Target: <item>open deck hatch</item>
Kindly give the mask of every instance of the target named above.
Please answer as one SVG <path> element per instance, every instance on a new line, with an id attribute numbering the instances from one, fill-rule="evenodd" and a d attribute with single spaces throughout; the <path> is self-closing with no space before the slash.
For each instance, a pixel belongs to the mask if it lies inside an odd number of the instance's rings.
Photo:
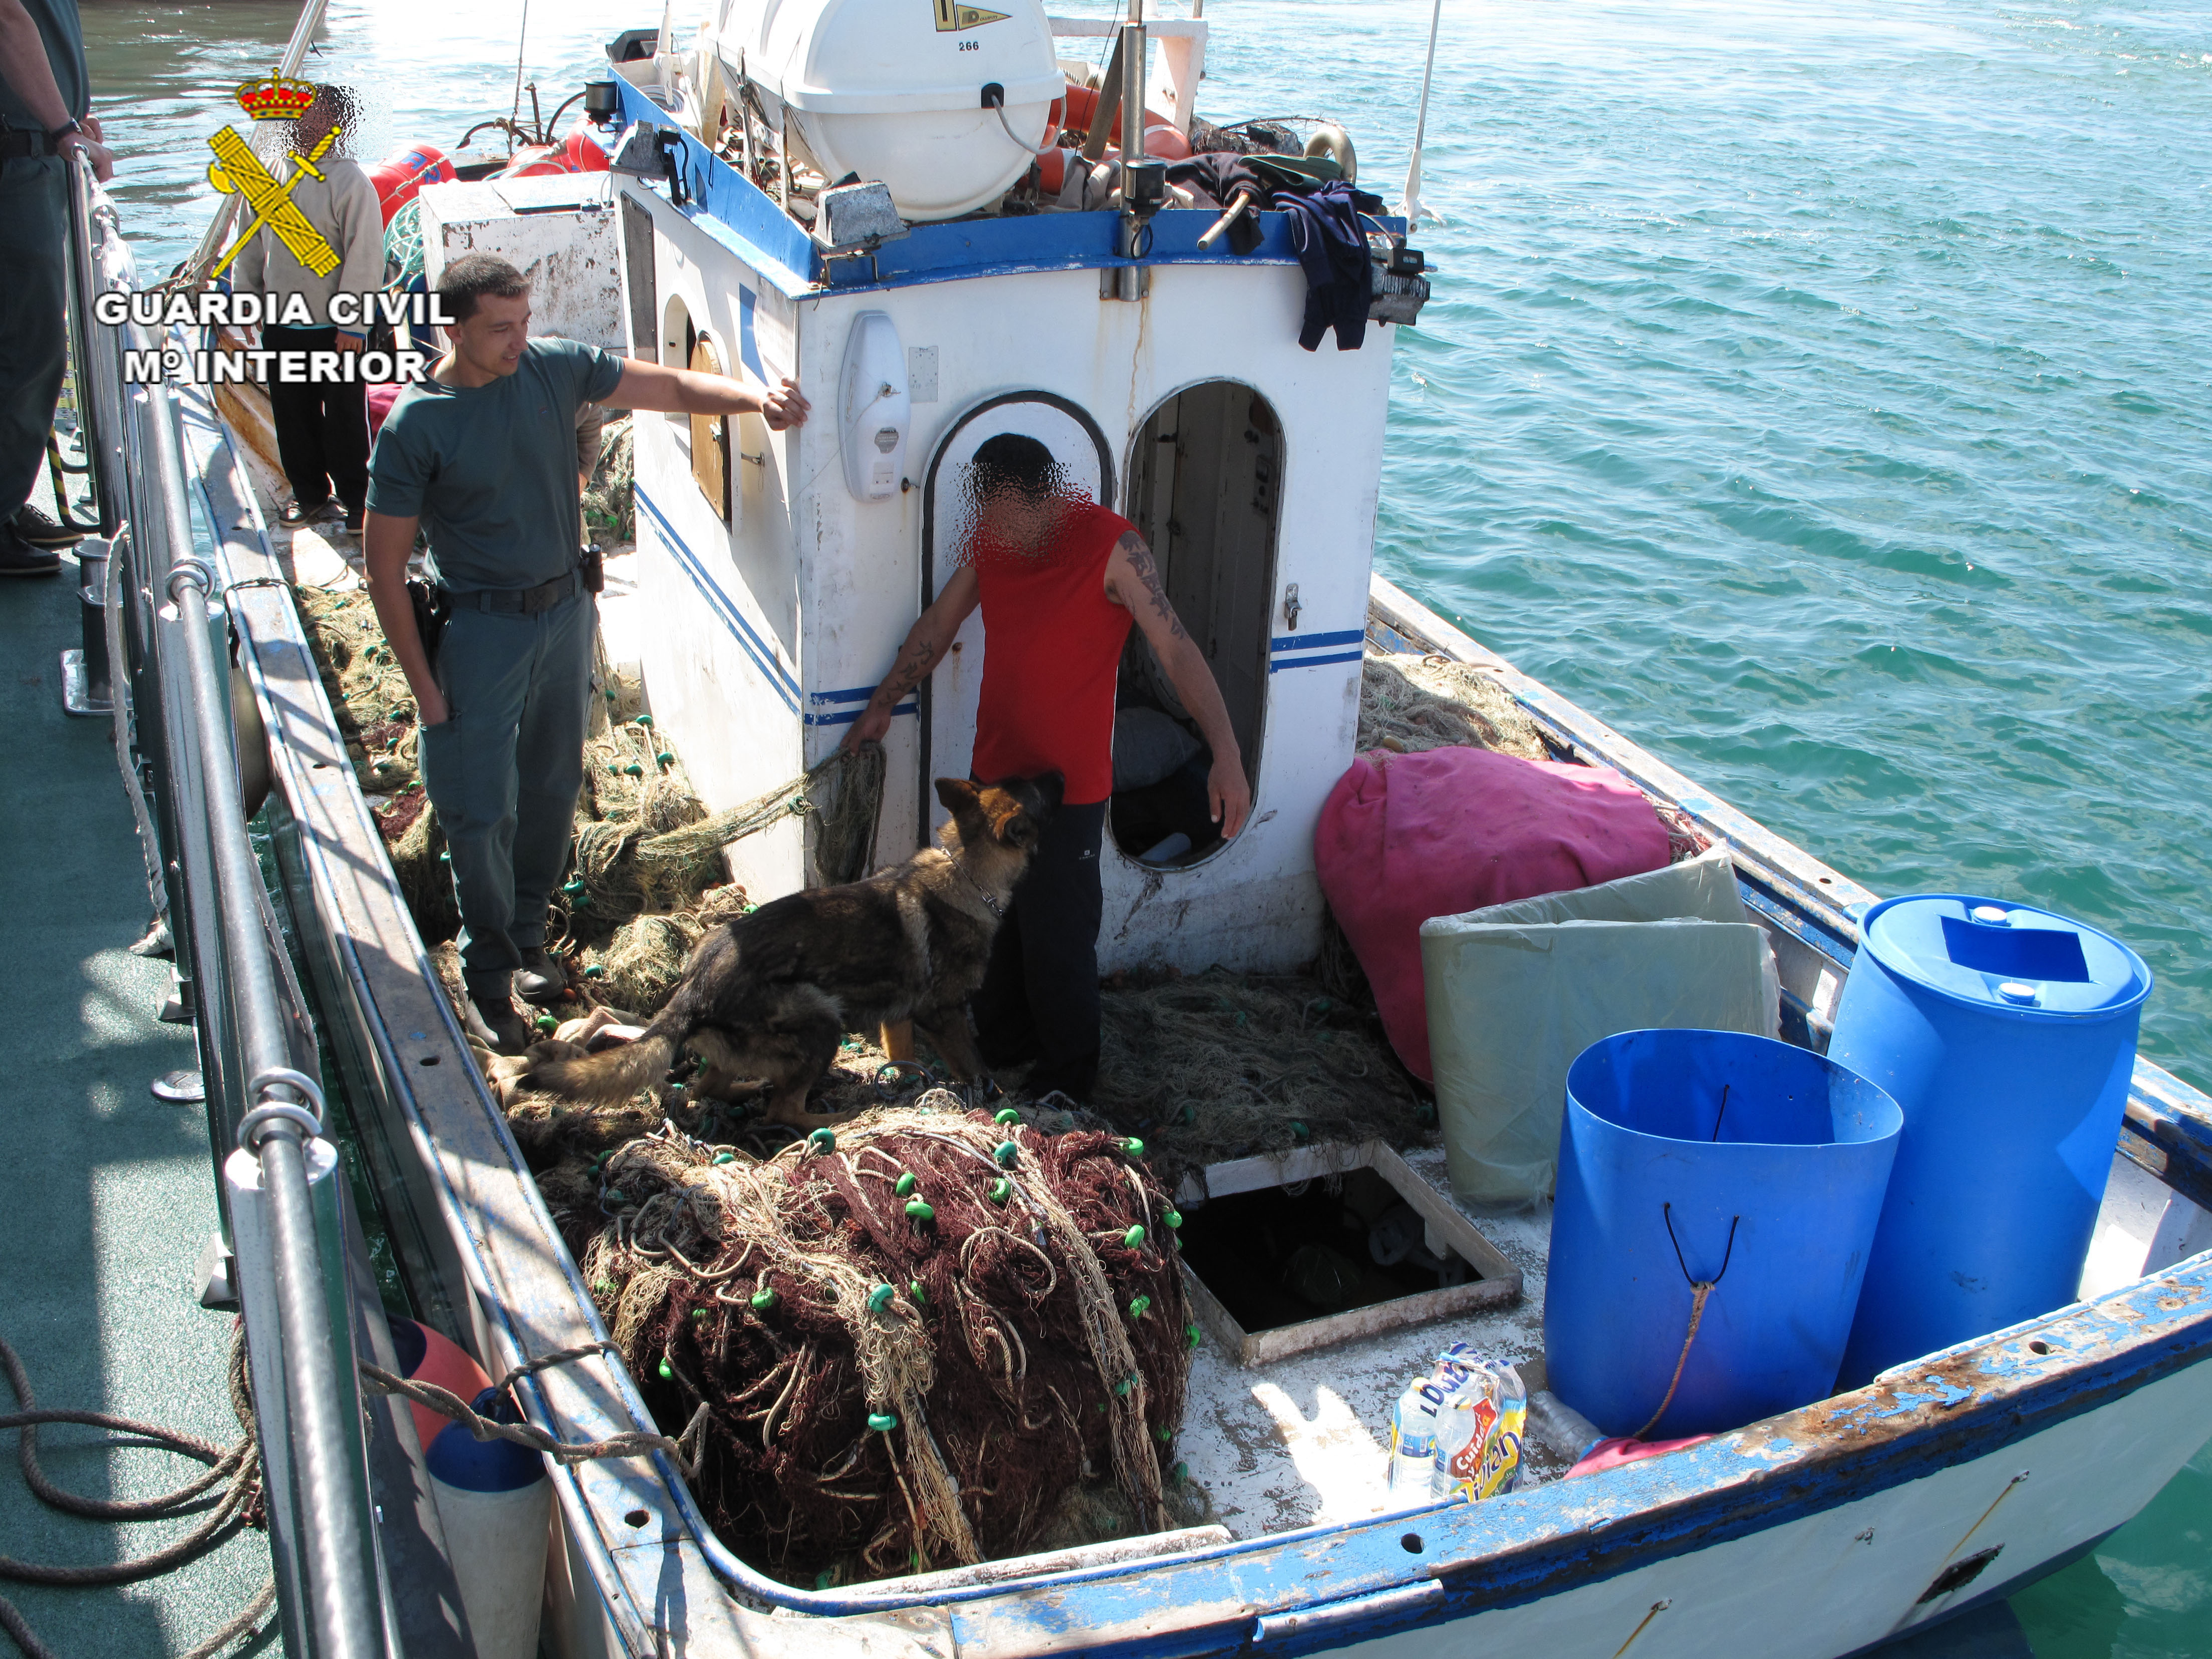
<path id="1" fill-rule="evenodd" d="M 1185 1285 L 1197 1321 L 1240 1364 L 1249 1367 L 1363 1336 L 1516 1302 L 1522 1292 L 1521 1271 L 1383 1142 L 1307 1148 L 1288 1158 L 1249 1158 L 1207 1167 L 1203 1202 L 1184 1190 L 1185 1220 L 1179 1235 Z"/>

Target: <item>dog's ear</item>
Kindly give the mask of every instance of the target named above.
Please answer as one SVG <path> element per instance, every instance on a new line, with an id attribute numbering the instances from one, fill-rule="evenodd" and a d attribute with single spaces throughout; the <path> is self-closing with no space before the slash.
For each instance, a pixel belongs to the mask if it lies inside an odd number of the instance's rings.
<path id="1" fill-rule="evenodd" d="M 989 798 L 994 833 L 1001 843 L 1027 853 L 1034 850 L 1040 840 L 1042 826 L 1038 818 L 1012 791 L 999 790 Z"/>
<path id="2" fill-rule="evenodd" d="M 978 787 L 966 780 L 950 776 L 935 780 L 935 788 L 939 801 L 951 815 L 962 844 L 978 843 L 989 835 L 989 822 Z"/>

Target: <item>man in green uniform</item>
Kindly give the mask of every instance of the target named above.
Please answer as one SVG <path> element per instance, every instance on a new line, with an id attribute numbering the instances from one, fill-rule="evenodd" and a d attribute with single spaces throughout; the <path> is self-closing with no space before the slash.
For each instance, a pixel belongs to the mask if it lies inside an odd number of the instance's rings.
<path id="1" fill-rule="evenodd" d="M 566 984 L 544 945 L 548 902 L 566 867 L 589 709 L 596 609 L 580 557 L 576 422 L 580 404 L 708 415 L 757 412 L 775 431 L 804 421 L 809 404 L 788 379 L 777 388 L 750 387 L 727 377 L 667 368 L 564 340 L 529 338 L 529 284 L 512 264 L 489 255 L 456 259 L 439 284 L 452 349 L 396 400 L 372 453 L 364 542 L 368 587 L 383 630 L 420 708 L 419 762 L 425 787 L 447 842 L 462 924 L 460 947 L 472 1033 L 501 1052 L 519 1052 L 532 1038 L 510 996 L 550 1000 Z M 426 653 L 404 582 L 418 526 L 428 529 L 429 573 L 449 611 L 434 659 Z"/>
<path id="2" fill-rule="evenodd" d="M 7 280 L 0 284 L 0 575 L 52 574 L 60 568 L 55 547 L 76 539 L 27 503 L 35 486 L 65 368 L 66 156 L 82 149 L 103 182 L 112 176 L 112 155 L 101 144 L 100 124 L 88 114 L 88 83 L 76 0 L 0 0 L 0 228 L 8 247 Z"/>

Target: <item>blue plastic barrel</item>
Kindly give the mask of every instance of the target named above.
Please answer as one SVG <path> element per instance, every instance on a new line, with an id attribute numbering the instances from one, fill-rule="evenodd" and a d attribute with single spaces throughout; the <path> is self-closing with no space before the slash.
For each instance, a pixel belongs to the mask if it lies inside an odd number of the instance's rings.
<path id="1" fill-rule="evenodd" d="M 1730 1429 L 1828 1396 L 1845 1346 L 1902 1120 L 1896 1104 L 1881 1089 L 1812 1052 L 1760 1036 L 1696 1030 L 1652 1030 L 1612 1036 L 1585 1048 L 1569 1070 L 1545 1309 L 1546 1364 L 1552 1389 L 1608 1434 L 1668 1438 Z M 1699 1281 L 1712 1285 L 1686 1353 Z"/>
<path id="2" fill-rule="evenodd" d="M 1905 1128 L 1842 1375 L 1854 1387 L 1891 1366 L 2074 1302 L 2121 1125 L 2150 970 L 2133 951 L 2108 935 L 2043 910 L 1966 896 L 1934 895 L 1893 898 L 1871 908 L 1838 1010 L 1829 1056 L 1887 1088 L 1904 1111 Z"/>

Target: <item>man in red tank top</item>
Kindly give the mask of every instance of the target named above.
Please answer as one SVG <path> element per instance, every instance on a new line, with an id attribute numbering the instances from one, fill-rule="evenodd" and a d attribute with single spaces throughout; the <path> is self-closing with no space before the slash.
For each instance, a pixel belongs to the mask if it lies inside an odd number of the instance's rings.
<path id="1" fill-rule="evenodd" d="M 848 750 L 884 735 L 894 708 L 943 660 L 963 621 L 981 604 L 988 637 L 971 771 L 980 780 L 1060 772 L 1066 791 L 998 933 L 987 978 L 973 1001 L 981 1051 L 994 1066 L 1034 1060 L 1025 1087 L 1034 1095 L 1056 1089 L 1079 1101 L 1089 1097 L 1101 1048 L 1096 940 L 1103 909 L 1099 865 L 1111 778 L 1117 671 L 1132 620 L 1143 632 L 1211 750 L 1207 789 L 1211 817 L 1225 840 L 1242 830 L 1251 793 L 1225 706 L 1206 660 L 1174 613 L 1150 550 L 1125 519 L 1063 489 L 1050 452 L 1036 439 L 1009 433 L 985 441 L 970 464 L 971 525 L 963 564 L 910 631 L 893 666 L 844 740 Z"/>

